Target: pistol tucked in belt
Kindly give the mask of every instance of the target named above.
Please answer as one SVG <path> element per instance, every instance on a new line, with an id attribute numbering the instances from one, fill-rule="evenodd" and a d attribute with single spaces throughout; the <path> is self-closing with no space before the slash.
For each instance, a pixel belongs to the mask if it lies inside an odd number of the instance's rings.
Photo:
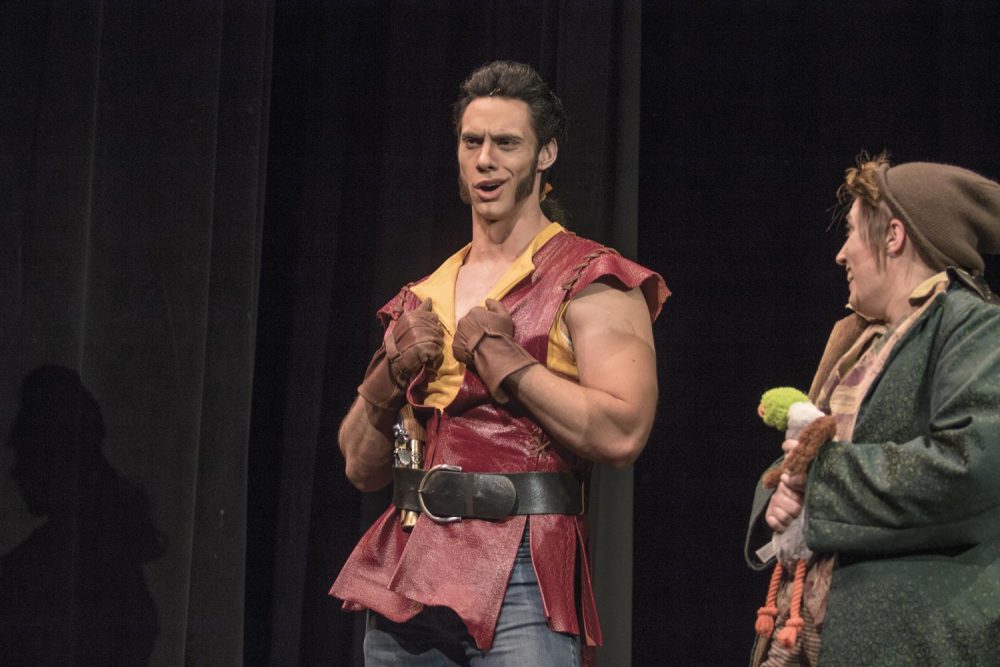
<path id="1" fill-rule="evenodd" d="M 434 521 L 445 523 L 465 518 L 498 519 L 513 515 L 540 514 L 583 514 L 585 509 L 583 485 L 572 473 L 564 472 L 485 473 L 477 472 L 463 472 L 455 466 L 439 465 L 427 470 L 404 468 L 394 468 L 393 504 L 400 509 L 421 511 Z"/>

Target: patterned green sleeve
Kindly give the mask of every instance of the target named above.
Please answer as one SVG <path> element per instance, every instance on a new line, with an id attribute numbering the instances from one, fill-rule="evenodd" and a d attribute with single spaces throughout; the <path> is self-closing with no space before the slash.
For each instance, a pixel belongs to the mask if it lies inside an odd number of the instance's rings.
<path id="1" fill-rule="evenodd" d="M 1000 534 L 1000 310 L 963 293 L 948 299 L 914 327 L 909 336 L 899 343 L 877 384 L 862 405 L 853 442 L 833 442 L 822 448 L 810 471 L 806 492 L 807 542 L 814 551 L 888 555 L 975 545 Z"/>

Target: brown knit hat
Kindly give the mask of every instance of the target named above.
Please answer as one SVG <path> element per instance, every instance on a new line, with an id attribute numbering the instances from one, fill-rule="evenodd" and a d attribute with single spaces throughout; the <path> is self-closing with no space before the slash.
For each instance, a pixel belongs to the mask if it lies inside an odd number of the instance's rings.
<path id="1" fill-rule="evenodd" d="M 913 162 L 890 167 L 884 163 L 876 173 L 876 180 L 881 194 L 892 211 L 906 226 L 915 242 L 936 270 L 952 266 L 973 272 L 983 272 L 984 264 L 981 254 L 1000 254 L 1000 184 L 963 168 L 935 163 Z"/>

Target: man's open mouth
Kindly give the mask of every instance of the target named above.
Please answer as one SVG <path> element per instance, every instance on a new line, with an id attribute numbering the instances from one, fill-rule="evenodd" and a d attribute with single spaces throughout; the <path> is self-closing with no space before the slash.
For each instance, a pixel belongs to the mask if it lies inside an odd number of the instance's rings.
<path id="1" fill-rule="evenodd" d="M 485 182 L 478 183 L 475 187 L 480 190 L 486 192 L 490 192 L 494 191 L 502 185 L 504 181 L 487 181 Z"/>

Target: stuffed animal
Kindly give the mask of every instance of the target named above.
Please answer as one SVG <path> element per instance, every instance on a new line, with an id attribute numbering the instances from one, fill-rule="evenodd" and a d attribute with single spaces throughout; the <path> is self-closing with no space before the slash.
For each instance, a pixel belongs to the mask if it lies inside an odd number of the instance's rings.
<path id="1" fill-rule="evenodd" d="M 786 455 L 779 465 L 769 470 L 762 478 L 762 484 L 767 488 L 777 488 L 782 474 L 798 475 L 806 472 L 821 447 L 836 436 L 836 424 L 834 418 L 821 412 L 802 391 L 789 387 L 778 387 L 764 393 L 758 407 L 758 414 L 766 424 L 784 431 L 786 440 L 798 440 L 798 445 Z M 806 544 L 804 534 L 804 510 L 784 531 L 773 535 L 772 543 L 777 561 L 770 583 L 766 605 L 758 610 L 756 629 L 759 635 L 770 637 L 774 628 L 774 620 L 778 612 L 776 604 L 777 593 L 784 569 L 795 569 L 789 620 L 776 638 L 787 648 L 793 647 L 803 623 L 800 615 L 806 565 L 813 554 Z"/>
<path id="2" fill-rule="evenodd" d="M 827 415 L 814 406 L 804 393 L 792 387 L 777 387 L 764 393 L 758 407 L 758 414 L 766 424 L 784 431 L 786 440 L 798 440 L 798 446 L 786 456 L 780 465 L 768 471 L 762 479 L 765 488 L 776 488 L 783 473 L 787 472 L 792 475 L 805 473 L 821 446 L 833 438 L 836 433 L 836 424 L 834 418 Z"/>

